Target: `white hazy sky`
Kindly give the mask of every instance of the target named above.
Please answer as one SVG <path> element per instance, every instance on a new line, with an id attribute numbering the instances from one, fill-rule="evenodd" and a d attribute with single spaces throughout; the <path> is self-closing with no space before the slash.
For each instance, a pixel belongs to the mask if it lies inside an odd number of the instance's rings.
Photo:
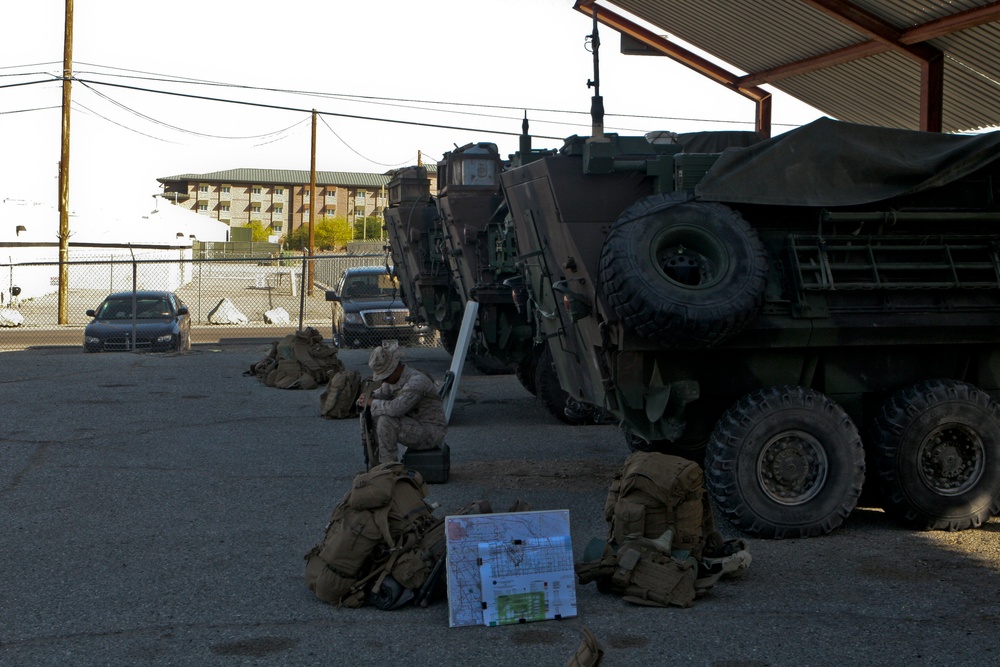
<path id="1" fill-rule="evenodd" d="M 588 133 L 593 59 L 584 46 L 592 21 L 572 8 L 573 0 L 173 0 L 167 4 L 136 0 L 75 0 L 73 69 L 77 79 L 72 88 L 70 208 L 84 213 L 112 205 L 118 213 L 150 211 L 158 177 L 242 168 L 310 169 L 310 109 L 337 115 L 322 115 L 317 134 L 318 170 L 379 172 L 416 162 L 418 150 L 431 163 L 456 145 L 482 141 L 497 142 L 503 156 L 516 150 L 517 138 L 494 132 L 519 133 L 523 108 L 527 109 L 533 135 L 535 147 L 558 147 L 565 136 Z M 63 58 L 65 0 L 4 2 L 4 35 L 0 46 L 0 197 L 56 204 L 61 129 L 61 83 L 57 81 Z M 606 130 L 635 135 L 652 130 L 686 131 L 752 128 L 753 103 L 666 58 L 621 56 L 617 32 L 601 27 L 601 91 L 606 105 Z M 775 134 L 818 118 L 820 112 L 778 92 L 774 99 Z M 179 97 L 181 93 L 304 110 L 281 110 Z M 445 129 L 386 122 L 388 119 L 451 126 Z M 137 91 L 105 84 L 153 89 L 179 95 Z"/>

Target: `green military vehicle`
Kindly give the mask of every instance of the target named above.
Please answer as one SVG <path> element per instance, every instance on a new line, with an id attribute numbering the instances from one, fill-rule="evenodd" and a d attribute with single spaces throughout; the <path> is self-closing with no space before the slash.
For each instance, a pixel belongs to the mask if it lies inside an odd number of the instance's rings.
<path id="1" fill-rule="evenodd" d="M 536 341 L 534 321 L 529 312 L 513 301 L 510 280 L 522 280 L 516 263 L 517 243 L 500 188 L 499 175 L 512 164 L 501 159 L 495 143 L 469 143 L 445 154 L 437 166 L 438 197 L 431 197 L 425 167 L 412 167 L 399 171 L 389 183 L 389 207 L 385 213 L 390 252 L 401 283 L 404 300 L 418 319 L 439 330 L 446 348 L 452 353 L 459 334 L 466 302 L 474 301 L 478 308 L 471 360 L 480 371 L 490 373 L 514 371 L 523 386 L 542 401 L 552 414 L 565 423 L 582 423 L 593 420 L 592 409 L 575 403 L 567 412 L 567 395 L 561 388 L 546 343 Z M 513 164 L 520 165 L 546 153 L 532 150 L 525 125 L 520 149 Z"/>
<path id="2" fill-rule="evenodd" d="M 854 125 L 823 119 L 764 142 L 740 132 L 631 136 L 605 135 L 597 121 L 593 137 L 570 137 L 559 152 L 501 173 L 504 196 L 515 226 L 526 294 L 536 314 L 540 335 L 548 338 L 562 388 L 574 399 L 606 408 L 621 422 L 631 448 L 660 450 L 704 461 L 708 489 L 719 509 L 740 529 L 765 537 L 805 537 L 831 532 L 853 511 L 865 487 L 891 513 L 917 528 L 958 530 L 978 526 L 1000 511 L 1000 240 L 1000 134 L 953 136 Z"/>

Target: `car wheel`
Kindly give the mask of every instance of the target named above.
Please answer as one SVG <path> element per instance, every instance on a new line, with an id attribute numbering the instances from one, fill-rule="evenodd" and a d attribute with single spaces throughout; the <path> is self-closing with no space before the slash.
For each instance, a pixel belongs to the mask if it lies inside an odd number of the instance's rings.
<path id="1" fill-rule="evenodd" d="M 954 380 L 930 380 L 900 390 L 885 403 L 876 418 L 872 434 L 876 452 L 876 463 L 885 510 L 910 526 L 924 530 L 960 530 L 980 526 L 1000 511 L 1000 406 L 987 394 L 973 385 Z"/>
<path id="2" fill-rule="evenodd" d="M 827 533 L 838 527 L 855 507 L 863 486 L 865 470 L 864 450 L 858 431 L 847 413 L 830 398 L 813 390 L 796 386 L 774 386 L 757 390 L 742 398 L 722 416 L 710 437 L 705 458 L 706 485 L 721 512 L 738 528 L 765 538 L 806 537 Z"/>
<path id="3" fill-rule="evenodd" d="M 683 194 L 670 193 L 645 197 L 626 209 L 610 229 L 601 252 L 599 274 L 601 288 L 611 308 L 631 331 L 665 347 L 701 348 L 716 345 L 741 330 L 755 317 L 763 302 L 767 271 L 766 253 L 757 233 L 737 212 L 721 204 L 691 201 Z"/>

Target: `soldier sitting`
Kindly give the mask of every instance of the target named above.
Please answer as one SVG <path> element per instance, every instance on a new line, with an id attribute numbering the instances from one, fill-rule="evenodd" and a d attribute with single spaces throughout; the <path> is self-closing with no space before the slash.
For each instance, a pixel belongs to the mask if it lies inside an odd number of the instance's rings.
<path id="1" fill-rule="evenodd" d="M 447 427 L 442 401 L 432 379 L 425 373 L 402 363 L 403 351 L 397 344 L 383 344 L 372 351 L 368 364 L 373 373 L 373 380 L 383 384 L 368 396 L 363 394 L 358 401 L 359 408 L 369 408 L 374 423 L 375 439 L 378 443 L 377 460 L 368 465 L 399 461 L 398 444 L 418 450 L 439 447 L 445 439 Z"/>

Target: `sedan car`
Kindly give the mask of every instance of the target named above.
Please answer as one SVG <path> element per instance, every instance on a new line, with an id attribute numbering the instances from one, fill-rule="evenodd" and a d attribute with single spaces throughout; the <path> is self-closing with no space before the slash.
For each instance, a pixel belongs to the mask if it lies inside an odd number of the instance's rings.
<path id="1" fill-rule="evenodd" d="M 105 298 L 96 310 L 87 310 L 86 314 L 94 319 L 85 328 L 84 347 L 85 352 L 118 351 L 174 351 L 191 350 L 191 323 L 188 309 L 174 292 L 144 290 L 113 293 Z"/>
<path id="2" fill-rule="evenodd" d="M 393 272 L 384 265 L 347 268 L 340 280 L 337 289 L 326 292 L 326 299 L 332 302 L 333 340 L 337 347 L 372 347 L 387 339 L 395 339 L 405 345 L 417 344 L 433 336 L 433 332 L 427 327 L 414 324 L 409 310 L 402 300 L 398 282 Z"/>

